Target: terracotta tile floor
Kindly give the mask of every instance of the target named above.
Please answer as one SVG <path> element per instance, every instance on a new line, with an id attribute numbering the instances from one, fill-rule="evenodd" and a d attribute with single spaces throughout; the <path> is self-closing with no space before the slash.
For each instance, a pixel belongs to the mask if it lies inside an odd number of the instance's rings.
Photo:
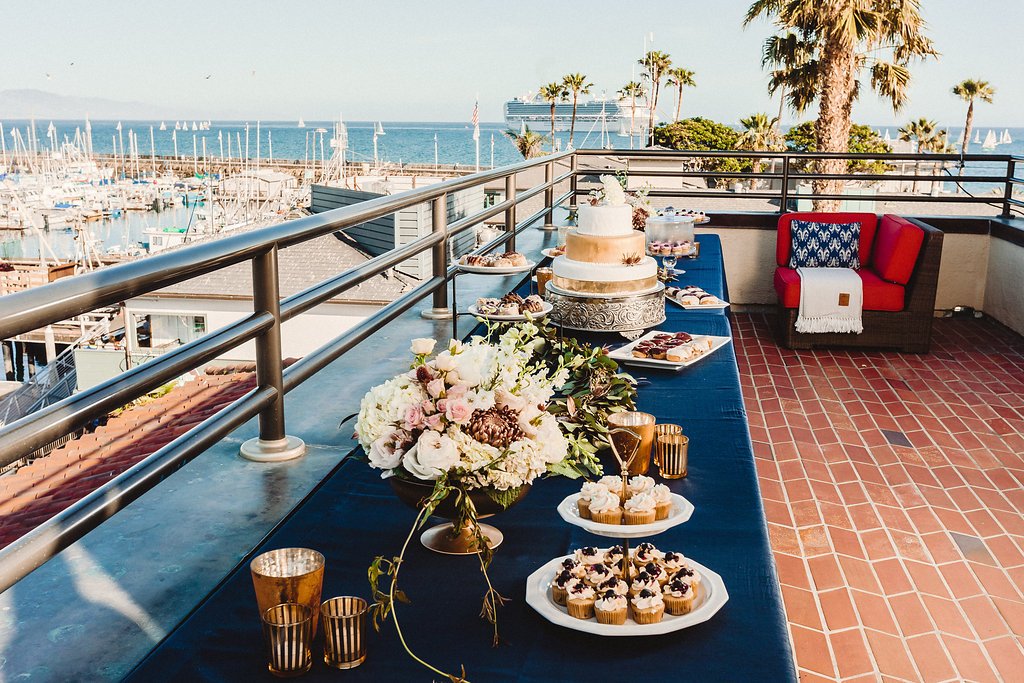
<path id="1" fill-rule="evenodd" d="M 801 680 L 1024 681 L 1024 339 L 988 320 L 937 320 L 932 353 L 925 356 L 859 352 L 791 351 L 776 346 L 765 315 L 742 314 L 734 316 L 734 335 L 762 493 Z"/>

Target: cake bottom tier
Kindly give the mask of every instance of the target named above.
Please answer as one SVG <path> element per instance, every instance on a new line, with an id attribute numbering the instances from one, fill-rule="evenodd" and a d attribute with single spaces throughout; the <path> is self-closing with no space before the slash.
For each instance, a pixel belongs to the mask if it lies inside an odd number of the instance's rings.
<path id="1" fill-rule="evenodd" d="M 555 274 L 550 281 L 558 288 L 568 292 L 575 292 L 587 294 L 608 295 L 631 294 L 652 290 L 658 283 L 657 275 L 633 280 L 615 281 L 607 281 L 585 280 L 569 278 Z"/>
<path id="2" fill-rule="evenodd" d="M 664 285 L 657 283 L 651 291 L 617 296 L 605 296 L 583 295 L 548 286 L 544 298 L 554 306 L 548 317 L 563 327 L 583 331 L 606 332 L 627 332 L 655 327 L 665 321 Z"/>

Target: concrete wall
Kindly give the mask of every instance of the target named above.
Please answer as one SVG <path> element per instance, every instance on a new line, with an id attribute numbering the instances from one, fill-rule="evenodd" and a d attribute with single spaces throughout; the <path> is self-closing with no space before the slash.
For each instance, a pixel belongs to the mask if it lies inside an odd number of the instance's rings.
<path id="1" fill-rule="evenodd" d="M 984 310 L 985 300 L 986 280 L 983 276 L 988 267 L 990 242 L 996 242 L 988 235 L 945 233 L 943 243 L 943 247 L 935 305 L 936 309 L 949 309 L 958 305 L 970 306 L 979 310 Z"/>
<path id="2" fill-rule="evenodd" d="M 984 282 L 985 289 L 983 311 L 1024 336 L 1024 247 L 999 238 L 992 238 L 988 253 L 987 278 Z"/>

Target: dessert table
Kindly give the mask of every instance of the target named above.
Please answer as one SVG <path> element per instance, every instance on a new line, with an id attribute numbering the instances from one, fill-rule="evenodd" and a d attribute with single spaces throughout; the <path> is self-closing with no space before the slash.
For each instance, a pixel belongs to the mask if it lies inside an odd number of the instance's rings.
<path id="1" fill-rule="evenodd" d="M 606 638 L 568 630 L 547 622 L 525 603 L 526 576 L 553 558 L 597 541 L 589 533 L 560 519 L 555 506 L 581 484 L 562 478 L 538 480 L 522 502 L 488 521 L 503 531 L 504 539 L 489 570 L 496 589 L 511 600 L 498 611 L 503 644 L 492 649 L 490 626 L 478 616 L 485 587 L 475 556 L 453 557 L 432 553 L 413 541 L 398 582 L 413 602 L 397 606 L 402 630 L 413 651 L 437 667 L 457 674 L 463 666 L 470 681 L 607 681 L 628 678 L 670 680 L 779 681 L 796 679 L 778 583 L 770 550 L 734 352 L 731 344 L 680 372 L 625 367 L 641 381 L 637 409 L 655 414 L 659 422 L 679 423 L 690 440 L 689 477 L 664 483 L 695 505 L 691 519 L 652 539 L 661 550 L 678 550 L 721 575 L 730 599 L 710 621 L 672 634 L 644 637 Z M 369 594 L 365 570 L 375 555 L 397 555 L 414 516 L 376 472 L 360 462 L 346 458 L 255 552 L 290 546 L 312 547 L 326 556 L 323 596 Z M 268 680 L 248 562 L 245 557 L 236 571 L 133 671 L 129 681 L 204 681 Z M 435 680 L 439 678 L 405 655 L 390 621 L 369 636 L 367 662 L 342 673 L 324 666 L 318 639 L 313 667 L 304 680 L 396 681 Z M 678 285 L 694 285 L 728 299 L 719 237 L 702 234 L 700 258 L 679 260 Z M 667 320 L 659 329 L 730 336 L 728 310 L 691 311 L 667 303 Z M 622 344 L 622 336 L 587 334 L 587 341 Z M 340 417 L 324 413 L 325 421 Z"/>

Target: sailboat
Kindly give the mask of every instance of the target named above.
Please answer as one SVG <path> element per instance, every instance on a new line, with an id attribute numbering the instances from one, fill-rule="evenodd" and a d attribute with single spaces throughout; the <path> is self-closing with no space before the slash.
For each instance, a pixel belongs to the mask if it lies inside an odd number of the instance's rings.
<path id="1" fill-rule="evenodd" d="M 194 121 L 193 120 L 191 130 L 193 131 L 197 131 L 198 129 L 197 123 Z"/>
<path id="2" fill-rule="evenodd" d="M 981 143 L 980 134 L 980 130 L 976 130 L 975 133 L 975 137 L 973 141 L 974 144 L 979 144 Z"/>
<path id="3" fill-rule="evenodd" d="M 961 130 L 956 142 L 956 146 L 958 146 L 959 147 L 963 145 L 965 133 L 965 130 Z"/>
<path id="4" fill-rule="evenodd" d="M 384 135 L 386 134 L 380 121 L 375 124 L 374 131 L 374 135 Z"/>
<path id="5" fill-rule="evenodd" d="M 176 131 L 181 130 L 181 126 L 180 122 L 176 120 L 174 130 Z"/>
<path id="6" fill-rule="evenodd" d="M 989 150 L 995 149 L 998 143 L 994 132 L 990 129 L 984 140 L 982 145 L 982 149 Z"/>
<path id="7" fill-rule="evenodd" d="M 299 117 L 297 127 L 300 128 L 305 128 L 306 126 L 305 122 L 304 122 L 303 118 Z"/>
<path id="8" fill-rule="evenodd" d="M 891 139 L 890 133 L 888 129 L 885 130 L 884 140 L 887 144 L 892 142 L 892 137 Z"/>
<path id="9" fill-rule="evenodd" d="M 162 121 L 160 125 L 159 130 L 164 131 L 167 129 L 166 123 Z"/>
<path id="10" fill-rule="evenodd" d="M 1012 144 L 1013 140 L 1008 129 L 1004 129 L 1004 130 L 1000 139 L 1000 144 Z"/>

